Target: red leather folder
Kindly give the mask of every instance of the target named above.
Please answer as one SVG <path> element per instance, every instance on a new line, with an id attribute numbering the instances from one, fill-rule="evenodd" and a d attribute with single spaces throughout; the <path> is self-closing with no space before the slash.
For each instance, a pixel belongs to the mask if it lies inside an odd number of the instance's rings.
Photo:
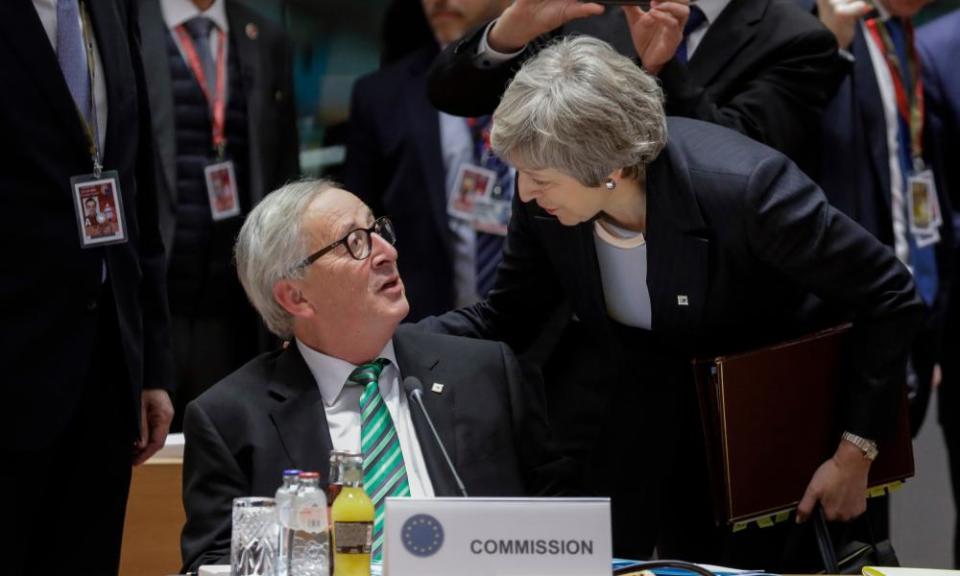
<path id="1" fill-rule="evenodd" d="M 740 354 L 693 361 L 698 391 L 718 523 L 742 522 L 795 508 L 815 470 L 834 453 L 843 431 L 839 419 L 839 405 L 845 384 L 845 343 L 850 326 L 846 325 L 780 344 Z M 871 467 L 869 487 L 886 485 L 914 476 L 914 467 L 905 389 L 904 389 L 895 434 L 880 445 L 880 454 Z"/>

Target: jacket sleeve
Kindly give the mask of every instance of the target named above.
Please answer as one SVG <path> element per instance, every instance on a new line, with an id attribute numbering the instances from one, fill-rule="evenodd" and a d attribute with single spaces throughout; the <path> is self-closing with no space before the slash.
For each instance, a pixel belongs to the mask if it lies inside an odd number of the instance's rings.
<path id="1" fill-rule="evenodd" d="M 136 164 L 137 208 L 138 227 L 140 232 L 138 251 L 142 276 L 139 291 L 143 322 L 143 387 L 164 389 L 171 393 L 175 389 L 174 362 L 170 339 L 166 279 L 166 260 L 159 226 L 154 161 L 154 152 L 148 95 L 141 55 L 137 2 L 130 2 L 127 23 L 131 59 L 133 63 L 136 82 L 138 117 L 138 148 Z"/>
<path id="2" fill-rule="evenodd" d="M 842 59 L 838 57 L 835 39 L 829 31 L 822 27 L 797 36 L 778 48 L 762 61 L 749 80 L 722 95 L 708 85 L 701 85 L 695 81 L 685 65 L 673 59 L 661 70 L 659 77 L 665 93 L 667 114 L 698 119 L 730 128 L 795 158 L 803 156 L 817 141 L 821 114 L 838 87 L 846 69 Z"/>
<path id="3" fill-rule="evenodd" d="M 755 168 L 747 185 L 745 235 L 750 248 L 760 260 L 816 295 L 825 302 L 850 312 L 853 322 L 851 351 L 852 355 L 853 380 L 844 392 L 844 424 L 847 431 L 882 442 L 896 420 L 901 390 L 904 385 L 906 360 L 910 345 L 922 322 L 923 306 L 915 292 L 912 276 L 890 250 L 857 224 L 828 204 L 824 195 L 797 167 L 781 156 L 769 156 Z"/>
<path id="4" fill-rule="evenodd" d="M 248 483 L 239 465 L 209 416 L 198 403 L 192 402 L 187 407 L 184 420 L 185 441 L 183 471 L 183 503 L 186 514 L 186 521 L 181 536 L 181 546 L 183 565 L 182 572 L 195 571 L 203 564 L 229 564 L 232 518 L 232 502 L 234 498 L 249 495 Z"/>

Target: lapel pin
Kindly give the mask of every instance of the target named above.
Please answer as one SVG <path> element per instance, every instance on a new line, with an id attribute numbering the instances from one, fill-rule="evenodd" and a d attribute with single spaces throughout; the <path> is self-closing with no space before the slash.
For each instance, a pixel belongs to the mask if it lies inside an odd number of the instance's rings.
<path id="1" fill-rule="evenodd" d="M 688 296 L 687 295 L 679 294 L 681 295 L 677 295 L 677 305 L 680 306 L 688 306 L 689 304 Z"/>
<path id="2" fill-rule="evenodd" d="M 245 27 L 245 32 L 247 36 L 250 40 L 256 40 L 259 34 L 259 30 L 256 24 L 252 23 L 248 23 Z"/>
<path id="3" fill-rule="evenodd" d="M 442 393 L 444 388 L 444 384 L 434 382 L 431 388 L 431 391 L 438 394 Z"/>

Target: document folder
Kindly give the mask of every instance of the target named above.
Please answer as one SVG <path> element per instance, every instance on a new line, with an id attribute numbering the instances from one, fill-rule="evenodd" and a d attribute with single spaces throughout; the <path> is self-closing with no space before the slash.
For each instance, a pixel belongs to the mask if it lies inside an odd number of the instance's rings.
<path id="1" fill-rule="evenodd" d="M 776 514 L 796 507 L 816 469 L 835 451 L 842 433 L 839 408 L 842 395 L 848 380 L 844 349 L 850 326 L 844 325 L 795 340 L 746 353 L 693 361 L 704 431 L 717 523 L 736 523 Z M 869 487 L 889 485 L 913 476 L 914 468 L 906 395 L 904 388 L 895 433 L 881 443 L 879 456 L 872 465 L 869 478 Z"/>

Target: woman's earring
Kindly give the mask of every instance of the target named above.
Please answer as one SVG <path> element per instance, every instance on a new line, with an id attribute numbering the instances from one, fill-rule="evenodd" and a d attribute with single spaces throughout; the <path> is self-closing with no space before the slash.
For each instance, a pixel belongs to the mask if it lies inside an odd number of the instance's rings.
<path id="1" fill-rule="evenodd" d="M 613 190 L 615 189 L 617 184 L 615 180 L 611 178 L 608 178 L 604 184 L 605 188 L 608 190 Z"/>

